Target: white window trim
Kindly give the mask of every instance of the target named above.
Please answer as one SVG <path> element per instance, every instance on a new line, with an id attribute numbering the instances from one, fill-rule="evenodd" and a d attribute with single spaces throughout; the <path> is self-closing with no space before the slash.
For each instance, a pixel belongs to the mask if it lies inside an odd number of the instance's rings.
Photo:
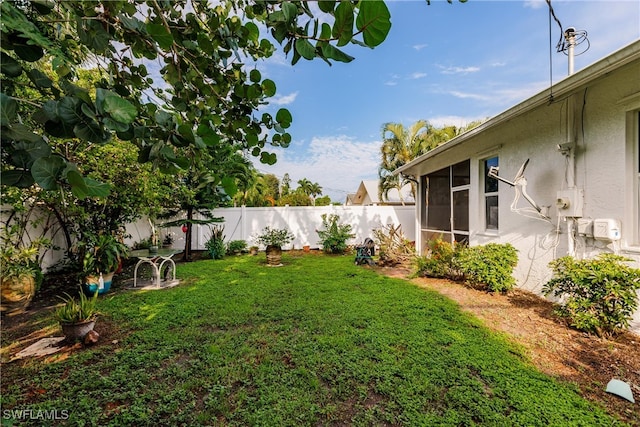
<path id="1" fill-rule="evenodd" d="M 485 164 L 487 160 L 494 158 L 498 158 L 498 165 L 500 162 L 500 155 L 495 151 L 494 153 L 488 153 L 481 158 L 479 163 L 480 163 L 479 171 L 481 176 L 479 181 L 480 207 L 479 212 L 481 229 L 483 230 L 478 234 L 486 236 L 499 236 L 500 230 L 500 204 L 499 185 L 498 187 L 498 191 L 486 193 L 485 188 L 486 177 L 485 172 Z M 487 223 L 486 212 L 486 198 L 489 196 L 498 196 L 498 229 L 489 229 L 486 227 Z"/>
<path id="2" fill-rule="evenodd" d="M 622 251 L 632 253 L 640 253 L 640 152 L 640 94 L 625 106 L 632 109 L 627 111 L 625 120 L 626 124 L 626 130 L 625 167 L 626 173 L 625 186 L 628 190 L 625 191 L 625 213 L 624 218 Z"/>

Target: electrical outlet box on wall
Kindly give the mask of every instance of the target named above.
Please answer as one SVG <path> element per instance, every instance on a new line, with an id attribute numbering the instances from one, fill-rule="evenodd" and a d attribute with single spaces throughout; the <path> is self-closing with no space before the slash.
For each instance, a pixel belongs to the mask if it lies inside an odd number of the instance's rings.
<path id="1" fill-rule="evenodd" d="M 589 237 L 593 237 L 593 221 L 590 219 L 582 218 L 577 220 L 577 231 L 579 236 Z"/>
<path id="2" fill-rule="evenodd" d="M 613 219 L 595 219 L 593 225 L 593 233 L 594 239 L 604 241 L 615 241 L 620 240 L 621 236 L 621 228 L 620 221 Z"/>
<path id="3" fill-rule="evenodd" d="M 562 190 L 557 191 L 556 206 L 558 210 L 558 215 L 562 217 L 569 217 L 578 218 L 583 216 L 583 201 L 584 197 L 582 189 L 574 188 Z"/>

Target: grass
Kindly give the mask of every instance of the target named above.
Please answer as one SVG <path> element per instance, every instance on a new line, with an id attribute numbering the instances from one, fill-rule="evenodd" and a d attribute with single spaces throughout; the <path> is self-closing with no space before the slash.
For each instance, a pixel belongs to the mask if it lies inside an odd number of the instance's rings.
<path id="1" fill-rule="evenodd" d="M 576 390 L 536 371 L 516 345 L 484 328 L 476 319 L 460 312 L 454 303 L 437 294 L 417 287 L 404 280 L 388 278 L 353 264 L 353 256 L 309 256 L 297 258 L 284 254 L 284 268 L 265 267 L 263 257 L 236 257 L 178 265 L 178 275 L 186 284 L 162 291 L 124 292 L 101 299 L 99 307 L 105 322 L 117 325 L 120 338 L 115 344 L 109 336 L 100 337 L 108 343 L 74 353 L 67 359 L 45 365 L 40 359 L 3 366 L 2 395 L 3 414 L 10 409 L 68 410 L 69 418 L 59 425 L 142 426 L 250 425 L 277 426 L 323 425 L 453 425 L 537 426 L 560 425 L 617 425 L 617 421 L 579 396 Z"/>

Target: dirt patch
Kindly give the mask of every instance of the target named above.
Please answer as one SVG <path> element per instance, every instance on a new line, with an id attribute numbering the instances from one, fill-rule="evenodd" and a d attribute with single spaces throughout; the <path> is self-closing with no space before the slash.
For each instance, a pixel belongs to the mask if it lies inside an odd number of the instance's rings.
<path id="1" fill-rule="evenodd" d="M 632 425 L 640 426 L 640 335 L 625 333 L 609 339 L 589 335 L 573 329 L 563 320 L 554 315 L 552 303 L 539 296 L 526 291 L 516 289 L 505 295 L 489 293 L 469 288 L 448 280 L 425 278 L 415 278 L 410 281 L 418 286 L 436 291 L 456 302 L 461 309 L 474 315 L 491 329 L 506 334 L 513 340 L 525 348 L 532 363 L 542 372 L 563 381 L 576 385 L 583 397 L 602 406 L 611 414 Z M 617 396 L 605 392 L 607 383 L 614 378 L 630 383 L 635 399 L 635 404 Z M 411 272 L 408 268 L 375 268 L 381 273 L 396 278 L 408 278 Z"/>

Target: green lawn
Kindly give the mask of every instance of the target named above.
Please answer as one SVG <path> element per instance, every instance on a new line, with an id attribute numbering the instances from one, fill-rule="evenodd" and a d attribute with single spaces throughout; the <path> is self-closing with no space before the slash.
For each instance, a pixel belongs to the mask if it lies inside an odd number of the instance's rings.
<path id="1" fill-rule="evenodd" d="M 232 425 L 296 426 L 305 425 L 452 425 L 579 426 L 616 425 L 616 420 L 581 398 L 575 390 L 536 371 L 516 345 L 482 327 L 478 320 L 460 312 L 452 301 L 402 280 L 388 278 L 353 264 L 353 257 L 306 256 L 297 258 L 284 254 L 285 267 L 273 268 L 264 265 L 264 254 L 178 265 L 178 275 L 185 284 L 169 290 L 141 292 L 128 291 L 109 295 L 101 299 L 102 320 L 120 328 L 118 343 L 112 343 L 113 337 L 102 335 L 103 345 L 73 353 L 69 359 L 45 365 L 39 360 L 3 365 L 2 410 L 24 408 L 27 400 L 33 409 L 68 409 L 69 419 L 59 424 L 159 426 Z"/>

